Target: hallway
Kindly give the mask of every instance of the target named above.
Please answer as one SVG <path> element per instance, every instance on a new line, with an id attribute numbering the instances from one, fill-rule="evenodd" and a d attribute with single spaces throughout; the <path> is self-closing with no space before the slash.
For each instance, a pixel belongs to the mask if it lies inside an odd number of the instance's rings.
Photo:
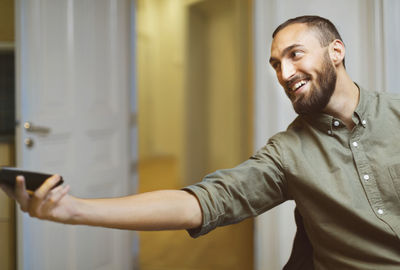
<path id="1" fill-rule="evenodd" d="M 139 265 L 141 270 L 233 270 L 240 270 L 253 269 L 253 240 L 252 238 L 253 224 L 252 220 L 247 220 L 239 224 L 218 229 L 204 236 L 197 239 L 192 239 L 186 231 L 144 232 L 140 232 Z M 144 192 L 159 189 L 178 189 L 182 187 L 178 177 L 177 166 L 176 161 L 172 158 L 164 157 L 141 161 L 139 167 L 139 173 L 140 181 L 139 192 Z M 251 247 L 249 250 L 242 247 Z"/>

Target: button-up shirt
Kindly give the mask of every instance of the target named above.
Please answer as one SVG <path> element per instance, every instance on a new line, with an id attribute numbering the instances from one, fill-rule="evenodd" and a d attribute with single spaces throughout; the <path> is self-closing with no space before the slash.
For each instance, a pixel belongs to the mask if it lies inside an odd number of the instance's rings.
<path id="1" fill-rule="evenodd" d="M 359 102 L 352 118 L 355 125 L 352 130 L 348 130 L 342 121 L 326 114 L 304 115 L 298 116 L 285 132 L 279 133 L 270 138 L 266 145 L 249 159 L 235 168 L 217 171 L 205 177 L 202 182 L 185 188 L 199 199 L 203 215 L 202 227 L 188 232 L 194 237 L 207 233 L 216 227 L 236 223 L 246 218 L 258 215 L 287 200 L 294 200 L 303 219 L 304 227 L 313 248 L 313 260 L 315 269 L 400 269 L 400 96 L 384 93 L 369 92 L 361 89 Z"/>

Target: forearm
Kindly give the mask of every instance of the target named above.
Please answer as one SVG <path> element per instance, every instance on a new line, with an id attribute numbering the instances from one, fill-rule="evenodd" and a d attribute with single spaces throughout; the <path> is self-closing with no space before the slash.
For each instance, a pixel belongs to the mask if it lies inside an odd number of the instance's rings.
<path id="1" fill-rule="evenodd" d="M 195 196 L 185 191 L 177 190 L 162 190 L 123 197 L 119 198 L 99 199 L 77 199 L 77 203 L 75 209 L 72 222 L 70 223 L 114 228 L 136 230 L 166 230 L 195 228 L 201 225 L 202 221 L 202 215 L 200 206 Z"/>

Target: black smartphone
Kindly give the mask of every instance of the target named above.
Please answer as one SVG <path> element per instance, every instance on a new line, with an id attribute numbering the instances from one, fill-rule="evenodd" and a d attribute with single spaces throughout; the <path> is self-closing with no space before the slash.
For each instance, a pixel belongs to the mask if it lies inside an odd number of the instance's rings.
<path id="1" fill-rule="evenodd" d="M 20 175 L 24 176 L 25 178 L 26 189 L 32 191 L 36 190 L 37 188 L 41 186 L 44 181 L 48 178 L 52 176 L 52 174 L 41 173 L 39 172 L 27 171 L 22 169 L 11 167 L 2 167 L 0 170 L 0 183 L 9 185 L 13 187 L 15 186 L 16 177 Z M 61 180 L 57 183 L 56 187 L 60 185 L 64 182 L 61 176 Z"/>

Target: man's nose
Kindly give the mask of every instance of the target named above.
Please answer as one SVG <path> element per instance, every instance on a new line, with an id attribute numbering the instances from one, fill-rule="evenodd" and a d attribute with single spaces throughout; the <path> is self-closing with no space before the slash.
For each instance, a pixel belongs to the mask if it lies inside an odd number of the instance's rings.
<path id="1" fill-rule="evenodd" d="M 282 62 L 281 65 L 281 75 L 283 80 L 286 81 L 290 79 L 296 72 L 296 70 L 293 64 L 289 62 Z"/>

